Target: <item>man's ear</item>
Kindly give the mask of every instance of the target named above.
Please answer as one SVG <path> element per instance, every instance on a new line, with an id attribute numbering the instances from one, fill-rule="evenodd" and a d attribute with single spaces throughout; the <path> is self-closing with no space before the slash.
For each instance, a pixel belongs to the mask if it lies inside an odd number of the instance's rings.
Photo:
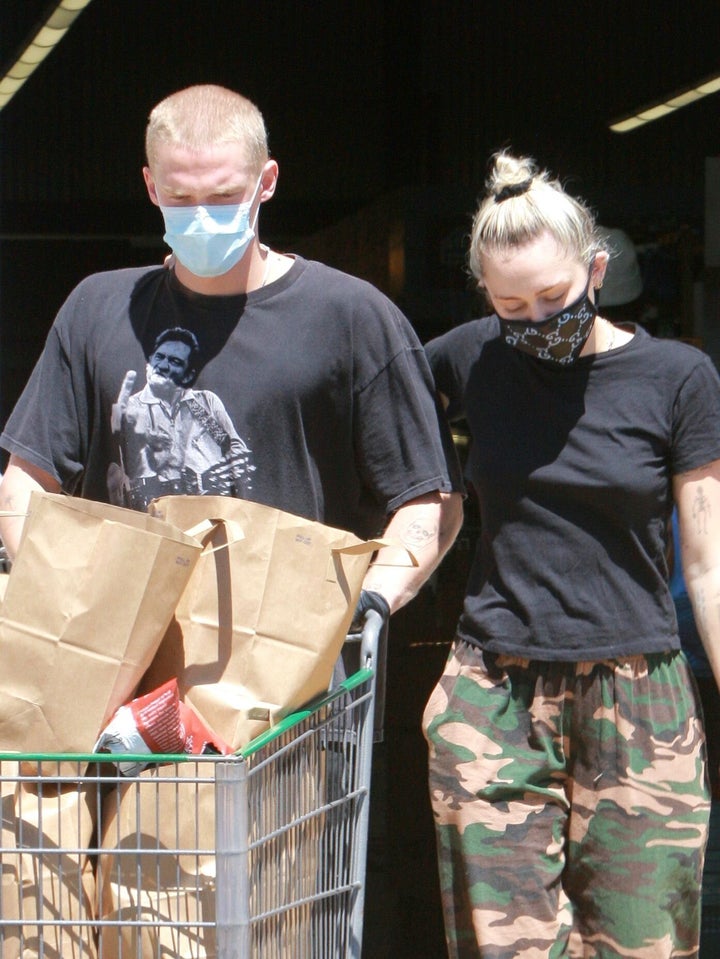
<path id="1" fill-rule="evenodd" d="M 264 164 L 261 176 L 260 190 L 259 194 L 261 203 L 266 202 L 272 198 L 276 189 L 279 171 L 277 161 L 270 159 Z"/>
<path id="2" fill-rule="evenodd" d="M 143 175 L 146 187 L 150 200 L 154 205 L 158 206 L 160 205 L 153 176 L 149 167 L 145 166 L 143 169 Z"/>

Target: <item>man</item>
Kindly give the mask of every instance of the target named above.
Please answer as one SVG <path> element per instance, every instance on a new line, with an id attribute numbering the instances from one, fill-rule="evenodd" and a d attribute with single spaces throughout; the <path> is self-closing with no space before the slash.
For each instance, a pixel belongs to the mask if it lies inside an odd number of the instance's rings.
<path id="1" fill-rule="evenodd" d="M 173 258 L 169 268 L 150 267 L 93 275 L 79 285 L 60 310 L 39 361 L 0 439 L 0 445 L 12 455 L 0 488 L 0 509 L 23 514 L 33 489 L 63 490 L 96 500 L 111 500 L 126 483 L 129 463 L 118 463 L 119 451 L 132 448 L 141 413 L 130 411 L 131 371 L 141 368 L 159 345 L 178 342 L 162 335 L 179 327 L 194 337 L 192 380 L 202 392 L 211 391 L 226 412 L 232 431 L 252 456 L 252 488 L 225 490 L 371 538 L 380 534 L 415 553 L 419 565 L 409 566 L 405 549 L 383 548 L 369 569 L 361 602 L 388 614 L 411 599 L 451 545 L 462 521 L 461 483 L 435 402 L 432 380 L 421 347 L 410 326 L 393 304 L 367 283 L 301 258 L 274 251 L 260 243 L 256 230 L 260 206 L 274 196 L 279 164 L 268 156 L 265 126 L 258 109 L 242 96 L 220 87 L 202 84 L 169 96 L 152 111 L 146 134 L 147 165 L 143 172 L 150 200 L 161 209 Z M 167 434 L 153 455 L 194 444 L 167 416 Z M 22 519 L 3 517 L 0 534 L 11 556 L 17 549 Z M 142 495 L 132 505 L 145 507 Z"/>

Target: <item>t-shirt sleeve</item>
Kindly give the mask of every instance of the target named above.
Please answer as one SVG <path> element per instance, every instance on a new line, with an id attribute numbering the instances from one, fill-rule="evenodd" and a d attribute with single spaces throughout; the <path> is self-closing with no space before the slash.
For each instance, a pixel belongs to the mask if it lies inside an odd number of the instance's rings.
<path id="1" fill-rule="evenodd" d="M 446 415 L 451 422 L 465 417 L 465 385 L 467 374 L 465 367 L 469 357 L 474 356 L 474 351 L 468 341 L 467 330 L 461 326 L 445 334 L 430 341 L 424 347 L 437 390 L 447 402 Z"/>
<path id="2" fill-rule="evenodd" d="M 462 475 L 448 423 L 437 399 L 432 377 L 423 348 L 403 318 L 395 317 L 393 335 L 383 343 L 389 355 L 374 373 L 359 383 L 355 421 L 357 425 L 356 448 L 366 487 L 372 489 L 389 514 L 409 500 L 434 491 L 464 491 Z M 378 354 L 375 347 L 370 353 Z"/>
<path id="3" fill-rule="evenodd" d="M 672 472 L 677 474 L 697 469 L 720 458 L 720 378 L 709 357 L 704 354 L 685 379 L 677 393 L 673 415 Z"/>
<path id="4" fill-rule="evenodd" d="M 84 453 L 89 428 L 87 410 L 85 379 L 81 372 L 82 364 L 76 361 L 75 368 L 62 337 L 59 317 L 51 329 L 40 357 L 0 437 L 0 446 L 8 452 L 16 455 L 44 470 L 55 478 L 66 492 L 73 492 L 83 471 Z"/>

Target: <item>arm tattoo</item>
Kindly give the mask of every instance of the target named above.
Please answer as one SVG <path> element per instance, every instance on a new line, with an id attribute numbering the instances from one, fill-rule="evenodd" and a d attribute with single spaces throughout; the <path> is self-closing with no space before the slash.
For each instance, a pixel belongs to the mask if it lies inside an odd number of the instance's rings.
<path id="1" fill-rule="evenodd" d="M 708 526 L 712 511 L 709 499 L 706 496 L 702 486 L 698 485 L 692 504 L 692 514 L 695 524 L 695 530 L 698 535 L 706 536 L 708 533 Z"/>
<path id="2" fill-rule="evenodd" d="M 407 526 L 400 536 L 400 539 L 404 546 L 411 551 L 416 551 L 422 549 L 436 541 L 437 537 L 437 526 L 432 523 L 427 524 L 420 520 L 415 520 Z"/>

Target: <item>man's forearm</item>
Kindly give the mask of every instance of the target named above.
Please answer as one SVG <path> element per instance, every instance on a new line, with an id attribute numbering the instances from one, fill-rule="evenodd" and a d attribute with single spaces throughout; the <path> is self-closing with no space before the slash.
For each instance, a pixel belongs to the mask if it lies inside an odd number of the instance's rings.
<path id="1" fill-rule="evenodd" d="M 16 457 L 12 457 L 0 485 L 0 512 L 11 515 L 0 516 L 0 537 L 11 560 L 15 557 L 29 505 L 31 492 L 44 490 L 55 492 L 60 491 L 60 485 L 47 473 Z"/>
<path id="2" fill-rule="evenodd" d="M 380 593 L 387 601 L 393 613 L 412 599 L 437 567 L 457 536 L 463 520 L 462 497 L 459 493 L 435 493 L 407 502 L 395 513 L 382 537 L 396 545 L 384 547 L 379 550 L 365 577 L 363 588 Z"/>

